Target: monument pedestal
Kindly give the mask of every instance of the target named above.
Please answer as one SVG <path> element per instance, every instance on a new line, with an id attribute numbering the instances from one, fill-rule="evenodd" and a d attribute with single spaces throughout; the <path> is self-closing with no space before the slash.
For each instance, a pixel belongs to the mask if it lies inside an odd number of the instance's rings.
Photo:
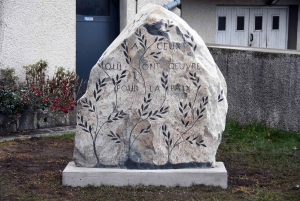
<path id="1" fill-rule="evenodd" d="M 64 170 L 62 174 L 62 184 L 66 186 L 79 187 L 77 186 L 84 187 L 88 185 L 96 186 L 107 185 L 120 186 L 133 185 L 143 185 L 147 186 L 150 185 L 159 186 L 161 185 L 170 187 L 175 186 L 183 186 L 185 187 L 198 184 L 217 186 L 221 186 L 223 189 L 227 188 L 227 172 L 223 162 L 217 162 L 215 168 L 184 169 L 151 170 L 136 170 L 105 168 L 94 168 L 76 167 L 74 162 L 70 162 Z"/>

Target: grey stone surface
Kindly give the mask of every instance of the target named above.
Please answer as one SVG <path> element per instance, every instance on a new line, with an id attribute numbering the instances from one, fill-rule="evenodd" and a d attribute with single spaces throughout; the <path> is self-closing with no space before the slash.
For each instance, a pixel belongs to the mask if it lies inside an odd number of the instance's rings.
<path id="1" fill-rule="evenodd" d="M 215 186 L 219 186 L 225 189 L 227 188 L 227 183 L 228 177 L 226 169 L 222 162 L 216 162 L 215 168 L 201 169 L 183 169 L 161 170 L 134 170 L 120 169 L 98 168 L 92 168 L 76 167 L 74 162 L 70 162 L 64 170 L 62 174 L 62 184 L 66 186 L 79 187 L 84 187 L 90 185 L 96 186 L 107 185 L 121 186 L 134 185 L 152 185 L 159 186 L 161 185 L 171 187 L 180 186 L 184 186 L 186 187 L 199 184 Z"/>
<path id="2" fill-rule="evenodd" d="M 217 64 L 225 77 L 228 87 L 228 103 L 229 101 L 228 118 L 243 124 L 260 123 L 269 127 L 291 131 L 300 132 L 300 53 L 295 51 L 287 51 L 255 49 L 232 47 L 213 46 L 208 48 Z"/>
<path id="3" fill-rule="evenodd" d="M 78 102 L 78 121 L 75 141 L 74 158 L 76 165 L 86 167 L 114 167 L 136 169 L 200 168 L 214 167 L 216 152 L 221 140 L 222 134 L 225 128 L 226 115 L 228 106 L 226 97 L 227 91 L 225 80 L 200 36 L 192 29 L 178 16 L 160 6 L 150 4 L 145 7 L 135 16 L 135 20 L 126 27 L 104 53 L 91 71 L 87 91 Z"/>

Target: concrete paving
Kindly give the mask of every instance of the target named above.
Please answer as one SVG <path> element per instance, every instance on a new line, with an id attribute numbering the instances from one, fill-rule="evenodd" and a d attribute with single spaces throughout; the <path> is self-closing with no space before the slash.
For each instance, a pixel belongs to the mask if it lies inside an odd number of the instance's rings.
<path id="1" fill-rule="evenodd" d="M 24 139 L 28 139 L 34 137 L 38 137 L 55 136 L 59 136 L 71 133 L 76 132 L 76 125 L 70 125 L 72 126 L 55 127 L 51 128 L 39 129 L 33 130 L 28 133 L 23 135 L 19 134 L 18 133 L 6 136 L 1 136 L 0 138 L 0 142 L 11 141 L 16 139 L 20 139 L 20 140 Z"/>

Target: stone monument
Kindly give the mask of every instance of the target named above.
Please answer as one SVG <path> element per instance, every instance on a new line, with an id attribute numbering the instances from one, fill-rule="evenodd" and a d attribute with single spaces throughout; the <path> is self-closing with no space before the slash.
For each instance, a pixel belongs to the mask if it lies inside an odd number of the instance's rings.
<path id="1" fill-rule="evenodd" d="M 169 171 L 174 172 L 178 175 L 188 173 L 191 180 L 181 185 L 191 185 L 191 183 L 204 183 L 195 181 L 195 174 L 191 174 L 191 170 L 198 172 L 213 171 L 219 168 L 224 168 L 223 163 L 216 163 L 216 152 L 221 140 L 225 125 L 228 106 L 226 97 L 227 89 L 225 80 L 200 36 L 185 22 L 178 16 L 158 5 L 148 4 L 135 16 L 135 20 L 125 28 L 103 54 L 91 71 L 86 93 L 78 100 L 77 129 L 75 141 L 73 168 L 80 170 L 105 173 L 119 172 L 126 180 L 124 184 L 111 182 L 90 182 L 95 185 L 108 184 L 118 185 L 135 184 L 125 175 L 136 174 L 141 178 L 145 174 L 159 172 L 165 176 Z M 74 180 L 63 178 L 64 185 L 74 185 Z M 166 183 L 162 181 L 159 185 L 176 185 L 179 183 Z M 227 187 L 227 172 L 226 175 L 226 184 L 219 184 L 223 187 Z M 157 184 L 152 182 L 146 182 L 144 184 Z M 184 176 L 178 179 L 185 180 Z M 67 175 L 67 167 L 64 173 Z"/>

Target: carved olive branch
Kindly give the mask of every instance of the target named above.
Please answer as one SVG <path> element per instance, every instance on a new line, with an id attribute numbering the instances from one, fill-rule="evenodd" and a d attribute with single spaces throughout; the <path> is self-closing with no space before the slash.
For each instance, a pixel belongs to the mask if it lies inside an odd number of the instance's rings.
<path id="1" fill-rule="evenodd" d="M 127 44 L 127 40 L 125 39 L 121 45 L 123 49 L 124 56 L 126 57 L 126 63 L 135 71 L 143 78 L 142 74 L 137 69 L 132 66 L 131 59 L 129 55 L 128 47 Z"/>
<path id="2" fill-rule="evenodd" d="M 192 105 L 190 101 L 189 104 L 189 106 L 192 112 L 193 119 L 194 121 L 194 107 L 198 94 L 199 91 L 201 87 L 201 84 L 198 82 L 200 82 L 200 78 L 198 77 L 197 76 L 196 72 L 193 73 L 189 72 L 190 77 L 190 81 L 191 79 L 194 85 L 194 87 L 195 85 L 197 89 L 196 94 Z"/>
<path id="3" fill-rule="evenodd" d="M 164 104 L 166 99 L 166 95 L 168 88 L 168 74 L 164 74 L 164 72 L 162 72 L 161 83 L 162 86 L 165 90 L 164 99 L 160 107 L 161 108 Z"/>
<path id="4" fill-rule="evenodd" d="M 220 94 L 218 96 L 218 102 L 219 102 L 223 101 L 224 97 L 223 99 L 223 90 L 221 90 Z"/>
<path id="5" fill-rule="evenodd" d="M 189 130 L 191 130 L 193 128 L 197 121 L 203 117 L 203 112 L 205 111 L 205 107 L 204 109 L 202 105 L 200 102 L 200 106 L 201 107 L 197 108 L 197 118 L 190 127 L 181 134 L 180 135 L 179 137 L 174 144 L 170 151 L 170 155 L 172 153 L 173 149 L 184 141 L 184 140 L 180 142 L 180 139 L 183 139 L 183 135 L 187 134 Z M 202 101 L 205 106 L 208 102 L 208 97 L 203 97 L 202 100 Z M 183 121 L 182 124 L 186 127 L 188 126 L 189 122 L 184 122 L 184 120 L 181 121 Z M 182 107 L 185 108 L 187 104 Z M 186 113 L 183 115 L 186 116 Z M 183 111 L 182 113 L 184 113 Z"/>
<path id="6" fill-rule="evenodd" d="M 141 63 L 142 59 L 146 58 L 144 57 L 146 53 L 150 48 L 151 47 L 157 42 L 163 40 L 164 38 L 157 39 L 159 38 L 157 37 L 156 37 L 153 43 L 147 47 L 146 48 L 147 40 L 144 41 L 146 41 L 144 46 L 142 46 L 144 49 L 144 51 L 140 58 L 139 57 L 138 67 L 140 71 L 140 73 L 142 77 L 144 85 L 145 93 L 146 96 L 146 86 L 144 78 L 142 74 L 141 65 Z M 144 34 L 142 37 L 143 39 Z M 140 32 L 140 29 L 139 30 Z"/>
<path id="7" fill-rule="evenodd" d="M 108 133 L 108 137 L 110 137 L 112 141 L 113 141 L 117 144 L 123 143 L 124 144 L 125 144 L 123 140 L 121 139 L 120 135 L 116 133 L 116 134 L 113 132 L 111 130 L 109 135 Z"/>
<path id="8" fill-rule="evenodd" d="M 132 129 L 131 130 L 129 136 L 129 154 L 131 149 L 131 148 L 136 139 L 142 134 L 145 133 L 149 133 L 150 131 L 151 125 L 149 125 L 146 129 L 142 129 L 139 134 L 135 137 L 132 143 L 131 142 L 132 135 L 136 127 L 136 126 L 145 121 L 148 119 L 149 119 L 153 121 L 157 119 L 155 118 L 163 118 L 162 115 L 168 112 L 169 107 L 160 107 L 160 109 L 153 111 L 148 111 L 149 107 L 149 103 L 150 104 L 152 100 L 151 97 L 151 93 L 148 94 L 148 95 L 144 97 L 144 102 L 138 110 L 139 119 Z M 146 115 L 147 117 L 143 119 Z"/>
<path id="9" fill-rule="evenodd" d="M 114 90 L 116 99 L 116 105 L 115 107 L 117 108 L 117 85 L 119 85 L 121 83 L 122 79 L 126 77 L 126 74 L 127 70 L 123 70 L 125 71 L 122 71 L 121 75 L 119 77 L 119 74 L 117 74 L 115 79 L 113 78 L 112 77 L 112 82 L 114 86 Z"/>

